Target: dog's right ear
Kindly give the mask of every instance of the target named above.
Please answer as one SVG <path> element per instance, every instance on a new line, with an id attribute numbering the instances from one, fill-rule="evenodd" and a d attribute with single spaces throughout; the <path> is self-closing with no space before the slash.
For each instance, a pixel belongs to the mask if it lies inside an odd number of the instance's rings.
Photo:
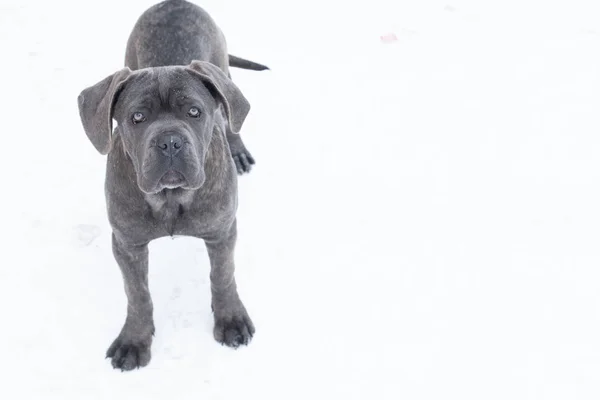
<path id="1" fill-rule="evenodd" d="M 112 115 L 114 105 L 117 95 L 124 86 L 124 84 L 133 72 L 129 68 L 125 68 L 111 75 L 94 85 L 83 90 L 78 97 L 79 113 L 85 132 L 92 143 L 99 152 L 104 155 L 111 151 L 112 139 Z"/>

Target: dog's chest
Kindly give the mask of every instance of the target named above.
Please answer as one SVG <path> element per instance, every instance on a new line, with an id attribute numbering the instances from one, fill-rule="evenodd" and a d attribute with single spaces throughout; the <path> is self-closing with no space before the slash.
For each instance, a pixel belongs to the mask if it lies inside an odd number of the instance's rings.
<path id="1" fill-rule="evenodd" d="M 166 190 L 158 194 L 147 196 L 146 200 L 155 223 L 156 228 L 163 230 L 169 235 L 173 236 L 179 230 L 178 226 L 182 225 L 186 218 L 190 218 L 190 209 L 193 199 L 193 194 L 182 190 Z"/>
<path id="2" fill-rule="evenodd" d="M 159 225 L 163 225 L 163 227 L 168 234 L 172 236 L 175 232 L 176 225 L 178 221 L 183 215 L 185 212 L 183 205 L 179 204 L 166 204 L 159 209 L 153 209 L 152 212 L 153 216 Z"/>
<path id="3" fill-rule="evenodd" d="M 227 212 L 221 212 L 221 207 L 213 207 L 208 203 L 204 203 L 194 202 L 194 197 L 193 193 L 177 189 L 164 192 L 158 195 L 154 195 L 146 199 L 150 209 L 154 223 L 155 228 L 159 231 L 158 236 L 168 235 L 171 236 L 189 236 L 200 237 L 212 231 L 217 221 L 226 216 Z"/>

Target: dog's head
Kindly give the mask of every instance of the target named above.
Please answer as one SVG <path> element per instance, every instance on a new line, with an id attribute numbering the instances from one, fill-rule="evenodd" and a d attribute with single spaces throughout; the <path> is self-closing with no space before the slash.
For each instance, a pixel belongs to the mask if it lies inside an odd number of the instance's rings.
<path id="1" fill-rule="evenodd" d="M 213 133 L 216 127 L 225 132 L 226 122 L 234 133 L 238 133 L 250 109 L 250 105 L 236 85 L 216 66 L 207 62 L 195 61 L 188 66 L 176 66 L 149 68 L 136 71 L 125 68 L 106 78 L 95 85 L 83 90 L 78 99 L 80 115 L 87 136 L 101 154 L 107 154 L 113 147 L 112 120 L 116 120 L 124 149 L 132 161 L 136 172 L 138 186 L 144 193 L 156 193 L 166 188 L 198 189 L 205 182 L 204 163 Z M 228 121 L 223 120 L 223 110 Z"/>

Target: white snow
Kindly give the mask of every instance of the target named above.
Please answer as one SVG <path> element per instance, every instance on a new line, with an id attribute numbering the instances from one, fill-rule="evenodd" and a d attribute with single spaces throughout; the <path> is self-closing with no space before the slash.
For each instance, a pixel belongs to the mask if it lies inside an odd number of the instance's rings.
<path id="1" fill-rule="evenodd" d="M 126 303 L 120 273 L 113 259 L 103 193 L 105 159 L 89 144 L 79 121 L 76 99 L 80 91 L 122 67 L 126 39 L 136 19 L 154 1 L 2 1 L 0 8 L 2 167 L 0 302 L 0 399 L 486 399 L 599 399 L 600 391 L 600 5 L 596 0 L 546 1 L 406 0 L 335 1 L 209 0 L 202 3 L 226 33 L 231 53 L 270 65 L 272 72 L 231 71 L 253 107 L 242 133 L 258 164 L 251 174 L 240 179 L 239 240 L 236 253 L 238 286 L 258 330 L 251 346 L 235 351 L 218 345 L 212 337 L 207 255 L 202 242 L 187 238 L 163 239 L 151 244 L 151 284 L 157 329 L 150 366 L 127 374 L 115 371 L 102 357 L 124 322 Z M 379 38 L 393 32 L 399 40 L 385 45 Z"/>

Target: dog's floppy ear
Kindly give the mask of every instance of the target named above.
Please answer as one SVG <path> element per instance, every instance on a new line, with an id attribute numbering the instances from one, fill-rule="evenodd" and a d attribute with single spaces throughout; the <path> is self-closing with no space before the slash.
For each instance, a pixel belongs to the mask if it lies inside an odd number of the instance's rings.
<path id="1" fill-rule="evenodd" d="M 112 142 L 111 138 L 112 128 L 112 113 L 116 95 L 132 72 L 129 68 L 125 68 L 111 75 L 94 85 L 83 90 L 78 97 L 79 113 L 85 132 L 92 143 L 99 152 L 104 155 L 110 151 Z"/>
<path id="2" fill-rule="evenodd" d="M 194 75 L 198 77 L 207 85 L 214 91 L 218 98 L 223 104 L 228 118 L 230 128 L 233 133 L 239 133 L 242 125 L 250 109 L 250 104 L 236 85 L 227 76 L 220 68 L 208 62 L 202 61 L 192 61 L 188 68 Z"/>

